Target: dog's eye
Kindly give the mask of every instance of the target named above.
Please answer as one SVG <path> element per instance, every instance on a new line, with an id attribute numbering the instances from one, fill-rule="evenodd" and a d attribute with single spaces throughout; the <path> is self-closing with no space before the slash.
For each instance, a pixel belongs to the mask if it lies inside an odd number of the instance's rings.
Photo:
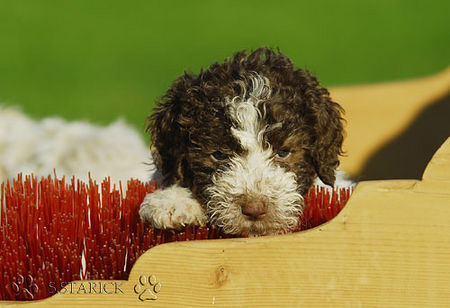
<path id="1" fill-rule="evenodd" d="M 283 159 L 287 158 L 290 154 L 290 151 L 286 150 L 280 150 L 275 156 L 275 158 L 279 159 Z"/>
<path id="2" fill-rule="evenodd" d="M 225 153 L 221 151 L 217 151 L 213 153 L 212 152 L 212 156 L 217 160 L 224 160 L 228 158 L 228 155 Z"/>

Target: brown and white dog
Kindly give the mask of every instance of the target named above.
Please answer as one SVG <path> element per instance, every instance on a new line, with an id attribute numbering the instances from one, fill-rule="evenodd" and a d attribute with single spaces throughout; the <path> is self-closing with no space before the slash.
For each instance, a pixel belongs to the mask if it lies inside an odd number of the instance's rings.
<path id="1" fill-rule="evenodd" d="M 148 118 L 156 165 L 163 177 L 163 188 L 147 195 L 140 208 L 140 217 L 157 228 L 177 229 L 190 224 L 203 225 L 207 223 L 219 227 L 226 233 L 256 235 L 281 233 L 295 227 L 303 210 L 303 197 L 318 176 L 325 183 L 332 186 L 335 181 L 335 170 L 339 164 L 343 134 L 342 108 L 330 99 L 328 91 L 320 85 L 317 79 L 306 70 L 296 69 L 287 57 L 268 48 L 261 48 L 249 54 L 242 50 L 220 64 L 215 63 L 197 75 L 186 73 L 175 80 L 168 91 L 158 103 L 158 108 Z"/>

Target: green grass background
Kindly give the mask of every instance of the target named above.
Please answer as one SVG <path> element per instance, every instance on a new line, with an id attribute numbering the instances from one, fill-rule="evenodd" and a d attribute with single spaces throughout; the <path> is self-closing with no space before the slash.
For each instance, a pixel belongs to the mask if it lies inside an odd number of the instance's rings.
<path id="1" fill-rule="evenodd" d="M 450 46 L 449 23 L 450 1 L 379 0 L 375 1 L 348 0 L 280 1 L 218 1 L 70 0 L 0 0 L 0 101 L 19 106 L 34 117 L 57 115 L 70 119 L 87 119 L 104 125 L 122 115 L 142 132 L 145 117 L 151 110 L 155 99 L 163 94 L 173 79 L 185 70 L 197 72 L 200 68 L 225 58 L 242 49 L 253 49 L 264 45 L 277 46 L 300 67 L 314 71 L 326 86 L 366 83 L 410 78 L 435 73 L 447 67 L 449 63 Z"/>

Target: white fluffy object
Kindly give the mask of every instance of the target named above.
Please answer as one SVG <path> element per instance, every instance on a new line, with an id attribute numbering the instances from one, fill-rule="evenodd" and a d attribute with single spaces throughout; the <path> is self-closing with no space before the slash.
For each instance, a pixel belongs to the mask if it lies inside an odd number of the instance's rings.
<path id="1" fill-rule="evenodd" d="M 353 188 L 355 187 L 357 183 L 348 177 L 348 175 L 343 171 L 339 169 L 338 168 L 335 172 L 336 180 L 334 186 L 336 188 Z M 325 184 L 317 177 L 314 183 L 313 184 L 315 185 L 324 187 L 331 190 L 333 188 Z"/>
<path id="2" fill-rule="evenodd" d="M 0 106 L 0 182 L 16 177 L 18 173 L 28 174 L 32 173 L 38 176 L 47 176 L 53 174 L 54 168 L 58 177 L 75 177 L 84 181 L 88 180 L 89 171 L 92 179 L 101 182 L 104 178 L 109 176 L 114 184 L 120 180 L 124 184 L 131 178 L 148 181 L 154 171 L 150 152 L 138 132 L 126 124 L 123 120 L 119 120 L 107 126 L 101 126 L 82 121 L 70 122 L 57 117 L 46 118 L 42 120 L 34 120 L 24 114 L 17 108 Z"/>

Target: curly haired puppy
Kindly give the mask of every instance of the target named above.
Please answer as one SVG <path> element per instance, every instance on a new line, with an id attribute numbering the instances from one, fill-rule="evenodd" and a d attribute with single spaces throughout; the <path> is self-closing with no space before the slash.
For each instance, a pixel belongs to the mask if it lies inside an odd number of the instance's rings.
<path id="1" fill-rule="evenodd" d="M 318 176 L 326 185 L 333 185 L 343 139 L 342 108 L 330 99 L 328 91 L 320 85 L 317 79 L 307 71 L 295 68 L 287 56 L 268 48 L 261 48 L 249 54 L 244 51 L 239 52 L 221 64 L 216 63 L 196 75 L 187 73 L 177 78 L 159 102 L 156 110 L 149 118 L 148 128 L 154 147 L 154 160 L 163 177 L 163 188 L 147 195 L 140 208 L 140 217 L 157 228 L 176 229 L 189 224 L 203 225 L 207 223 L 220 228 L 226 233 L 256 235 L 281 233 L 295 227 L 303 209 L 303 196 Z"/>

